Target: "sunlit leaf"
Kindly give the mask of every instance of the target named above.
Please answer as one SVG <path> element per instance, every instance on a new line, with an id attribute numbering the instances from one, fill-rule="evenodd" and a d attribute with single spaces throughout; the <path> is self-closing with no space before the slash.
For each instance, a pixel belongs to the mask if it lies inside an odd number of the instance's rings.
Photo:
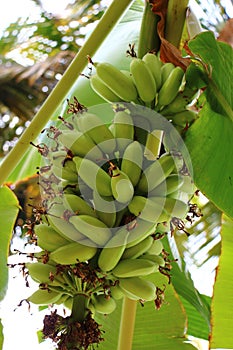
<path id="1" fill-rule="evenodd" d="M 214 288 L 214 292 L 213 301 L 211 307 L 212 311 L 211 322 L 212 328 L 212 332 L 210 340 L 210 344 L 212 349 L 217 348 L 232 349 L 233 347 L 232 329 L 233 329 L 232 307 L 233 301 L 233 281 L 232 262 L 233 240 L 232 236 L 233 232 L 233 221 L 225 216 L 223 216 L 223 221 L 221 234 L 222 238 L 222 246 L 220 259 L 219 264 L 217 271 L 216 282 Z"/>
<path id="2" fill-rule="evenodd" d="M 233 113 L 232 109 L 233 103 L 233 68 L 232 64 L 233 56 L 233 51 L 231 47 L 225 43 L 217 42 L 212 32 L 204 32 L 189 43 L 190 49 L 201 58 L 208 67 L 209 71 L 209 75 L 205 75 L 207 87 L 205 91 L 207 102 L 200 113 L 200 118 L 187 130 L 185 141 L 190 153 L 194 174 L 194 181 L 196 185 L 206 197 L 210 199 L 217 207 L 231 217 L 233 217 L 233 204 L 232 200 L 233 192 L 233 162 L 231 160 L 233 156 L 233 139 L 232 135 L 233 129 Z"/>
<path id="3" fill-rule="evenodd" d="M 19 209 L 19 207 L 17 199 L 11 190 L 6 186 L 0 188 L 0 199 L 1 197 L 0 206 L 0 220 L 1 224 L 0 231 L 0 267 L 1 271 L 0 276 L 0 301 L 4 298 L 7 288 L 8 278 L 8 273 L 7 262 L 9 247 L 10 240 L 12 235 L 12 232 L 14 225 Z"/>
<path id="4" fill-rule="evenodd" d="M 1 320 L 0 321 L 0 350 L 2 350 L 4 338 L 3 332 L 3 328 Z"/>

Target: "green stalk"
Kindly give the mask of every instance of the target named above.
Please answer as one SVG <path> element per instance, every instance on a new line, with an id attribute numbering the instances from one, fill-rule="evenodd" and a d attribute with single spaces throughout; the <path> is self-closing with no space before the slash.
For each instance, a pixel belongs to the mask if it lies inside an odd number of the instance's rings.
<path id="1" fill-rule="evenodd" d="M 120 326 L 119 335 L 118 346 L 117 350 L 131 350 L 132 348 L 133 336 L 134 332 L 134 328 L 136 315 L 137 301 L 129 299 L 130 298 L 125 297 L 123 301 L 122 310 L 121 322 Z"/>
<path id="2" fill-rule="evenodd" d="M 171 43 L 178 48 L 179 48 L 186 16 L 186 11 L 188 4 L 189 0 L 168 0 L 168 4 L 166 17 L 165 34 L 165 39 L 169 41 Z"/>
<path id="3" fill-rule="evenodd" d="M 85 294 L 81 294 L 81 293 L 74 296 L 73 301 L 71 316 L 72 321 L 77 322 L 82 322 L 85 318 L 87 314 L 89 301 L 90 301 L 90 297 Z"/>
<path id="4" fill-rule="evenodd" d="M 152 12 L 151 7 L 151 6 L 148 1 L 145 0 L 145 5 L 142 20 L 139 37 L 138 51 L 137 56 L 141 59 L 147 52 L 151 50 L 155 50 L 156 52 L 159 50 L 160 42 L 159 37 L 157 33 L 157 24 L 159 20 L 159 17 Z"/>
<path id="5" fill-rule="evenodd" d="M 77 79 L 77 78 L 87 65 L 87 55 L 93 56 L 96 51 L 115 25 L 124 12 L 133 0 L 113 0 L 113 1 L 95 28 L 69 66 L 63 76 L 34 117 L 29 126 L 22 135 L 15 146 L 4 159 L 0 166 L 0 187 L 11 173 L 28 149 L 30 141 L 32 141 L 37 137 L 57 108 L 60 103 L 64 101 L 70 89 Z"/>

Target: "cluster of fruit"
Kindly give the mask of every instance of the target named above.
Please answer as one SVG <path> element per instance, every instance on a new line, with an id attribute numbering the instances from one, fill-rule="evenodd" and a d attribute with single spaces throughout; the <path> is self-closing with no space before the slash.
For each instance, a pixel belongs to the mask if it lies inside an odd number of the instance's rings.
<path id="1" fill-rule="evenodd" d="M 91 61 L 95 69 L 94 73 L 90 76 L 90 83 L 93 90 L 106 101 L 113 102 L 126 101 L 144 105 L 160 113 L 173 123 L 179 131 L 190 125 L 197 117 L 197 113 L 188 107 L 197 99 L 198 91 L 193 89 L 186 83 L 184 71 L 178 66 L 174 66 L 171 62 L 163 63 L 156 54 L 150 53 L 146 53 L 142 59 L 136 57 L 132 57 L 129 71 L 119 69 L 109 63 L 95 63 Z"/>
<path id="2" fill-rule="evenodd" d="M 159 143 L 154 130 L 144 130 L 137 125 L 138 117 L 142 119 L 142 126 L 148 121 L 138 114 L 133 113 L 128 105 L 120 104 L 114 106 L 114 117 L 110 125 L 106 125 L 97 115 L 84 109 L 72 115 L 70 119 L 59 118 L 63 122 L 58 126 L 47 128 L 48 142 L 36 146 L 43 157 L 45 163 L 40 167 L 39 176 L 44 210 L 35 210 L 36 222 L 33 228 L 38 245 L 42 250 L 37 256 L 38 261 L 26 265 L 32 278 L 40 284 L 40 288 L 27 299 L 36 304 L 63 303 L 72 309 L 73 298 L 81 293 L 89 300 L 88 307 L 91 311 L 107 314 L 113 311 L 116 305 L 116 300 L 125 296 L 135 300 L 148 301 L 156 299 L 156 284 L 145 278 L 157 272 L 167 271 L 168 261 L 161 240 L 165 233 L 170 230 L 170 222 L 182 223 L 189 211 L 188 202 L 194 192 L 194 186 L 188 173 L 184 171 L 185 164 L 181 154 L 173 154 L 164 148 L 159 156 L 155 146 Z"/>

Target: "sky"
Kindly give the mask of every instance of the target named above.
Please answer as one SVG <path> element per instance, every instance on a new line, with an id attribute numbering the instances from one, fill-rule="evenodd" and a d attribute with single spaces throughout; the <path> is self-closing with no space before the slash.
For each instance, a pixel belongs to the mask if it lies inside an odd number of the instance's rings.
<path id="1" fill-rule="evenodd" d="M 32 290 L 22 287 L 24 285 L 24 281 L 17 271 L 13 270 L 10 272 L 9 287 L 7 295 L 4 301 L 0 307 L 0 318 L 4 317 L 4 324 L 5 340 L 3 350 L 11 350 L 15 348 L 22 348 L 25 350 L 52 350 L 55 348 L 48 343 L 38 344 L 36 332 L 43 327 L 42 326 L 43 312 L 35 314 L 36 309 L 32 308 L 29 313 L 26 303 L 19 307 L 17 307 L 19 301 L 32 293 Z M 6 0 L 3 5 L 0 5 L 0 37 L 3 30 L 8 24 L 15 21 L 18 17 L 38 16 L 40 12 L 32 1 L 28 0 Z M 46 5 L 45 9 L 49 12 L 63 13 L 67 0 L 42 0 Z M 203 280 L 206 280 L 209 276 L 209 268 L 205 271 L 203 271 L 203 279 L 199 283 L 197 280 L 197 288 L 201 289 L 203 286 Z M 207 294 L 211 294 L 211 286 L 207 286 L 209 287 L 200 291 Z M 203 346 L 203 350 L 207 349 L 206 342 Z M 214 275 L 212 275 L 210 280 L 214 280 Z"/>

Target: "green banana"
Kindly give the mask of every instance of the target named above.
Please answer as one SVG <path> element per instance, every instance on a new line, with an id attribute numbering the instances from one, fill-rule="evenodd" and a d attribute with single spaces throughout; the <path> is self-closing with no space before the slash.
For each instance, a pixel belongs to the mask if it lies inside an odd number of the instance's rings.
<path id="1" fill-rule="evenodd" d="M 106 297 L 105 295 L 101 294 L 102 295 L 93 296 L 91 301 L 94 306 L 96 312 L 103 314 L 108 314 L 112 313 L 115 309 L 116 308 L 116 304 L 115 300 L 111 297 Z"/>
<path id="2" fill-rule="evenodd" d="M 97 74 L 93 74 L 90 78 L 90 84 L 93 90 L 102 98 L 106 101 L 111 103 L 112 102 L 117 102 L 121 101 L 121 98 L 117 95 L 101 80 Z"/>
<path id="3" fill-rule="evenodd" d="M 153 254 L 146 253 L 142 256 L 138 258 L 140 259 L 144 259 L 149 260 L 153 262 L 157 265 L 157 267 L 156 271 L 158 272 L 159 270 L 159 266 L 160 266 L 164 267 L 165 265 L 165 261 L 161 256 Z"/>
<path id="4" fill-rule="evenodd" d="M 166 200 L 164 196 L 162 201 L 161 197 L 158 201 L 156 196 L 156 202 L 154 199 L 155 197 L 146 198 L 146 197 L 136 195 L 129 204 L 128 207 L 131 213 L 135 215 L 136 217 L 140 216 L 140 218 L 146 221 L 153 223 L 161 222 L 165 221 L 170 218 L 169 217 L 165 211 L 164 213 L 164 207 Z"/>
<path id="5" fill-rule="evenodd" d="M 66 130 L 68 131 L 63 131 L 59 136 L 58 138 L 61 143 L 67 148 L 71 150 L 72 154 L 75 156 L 85 157 L 86 156 L 90 159 L 94 160 L 103 158 L 103 154 L 101 150 L 99 148 L 88 135 L 81 132 L 77 130 L 73 131 L 72 131 Z"/>
<path id="6" fill-rule="evenodd" d="M 164 154 L 164 155 L 159 158 L 159 159 L 155 161 L 145 169 L 137 186 L 138 191 L 142 193 L 150 192 L 162 182 L 166 179 L 166 178 L 173 170 L 175 166 L 174 160 L 173 160 L 172 156 L 168 154 Z"/>
<path id="7" fill-rule="evenodd" d="M 54 291 L 50 291 L 46 290 L 38 289 L 31 295 L 27 298 L 27 301 L 34 303 L 32 304 L 41 305 L 47 305 L 55 303 L 60 299 L 62 294 Z"/>
<path id="8" fill-rule="evenodd" d="M 117 283 L 116 285 L 112 286 L 111 287 L 111 293 L 110 293 L 113 299 L 118 300 L 122 299 L 124 296 L 124 294 L 122 290 Z"/>
<path id="9" fill-rule="evenodd" d="M 151 53 L 146 53 L 143 57 L 142 59 L 146 64 L 151 72 L 155 80 L 157 89 L 158 90 L 160 89 L 162 81 L 161 72 L 162 63 L 156 55 Z"/>
<path id="10" fill-rule="evenodd" d="M 71 194 L 63 194 L 62 200 L 63 198 L 63 203 L 64 207 L 73 212 L 80 215 L 85 214 L 90 216 L 97 217 L 97 215 L 96 213 L 90 205 L 83 199 L 79 196 L 78 196 Z"/>
<path id="11" fill-rule="evenodd" d="M 166 180 L 156 187 L 150 192 L 150 196 L 166 196 L 180 189 L 184 182 L 184 177 L 180 175 L 176 174 L 170 174 L 166 179 Z"/>
<path id="12" fill-rule="evenodd" d="M 184 202 L 178 199 L 173 198 L 169 197 L 166 197 L 163 209 L 171 218 L 173 217 L 184 218 L 186 217 L 188 210 L 188 206 L 187 202 Z M 164 197 L 151 197 L 151 199 L 153 202 L 160 203 Z M 165 221 L 167 220 L 162 220 Z"/>
<path id="13" fill-rule="evenodd" d="M 161 143 L 163 134 L 163 131 L 159 130 L 153 130 L 152 132 L 148 133 L 147 137 L 144 152 L 144 156 L 149 160 L 153 160 L 151 161 L 158 159 L 161 147 Z"/>
<path id="14" fill-rule="evenodd" d="M 122 259 L 135 259 L 137 258 L 149 250 L 152 245 L 154 240 L 152 236 L 149 236 L 137 244 L 130 248 L 125 249 L 125 250 L 121 258 Z"/>
<path id="15" fill-rule="evenodd" d="M 129 178 L 131 182 L 134 187 L 136 186 L 140 178 L 143 161 L 143 152 L 142 147 L 138 141 L 132 141 L 126 148 L 123 154 L 123 156 L 121 164 L 121 171 L 123 171 Z"/>
<path id="16" fill-rule="evenodd" d="M 138 58 L 133 58 L 130 64 L 130 71 L 133 77 L 134 82 L 136 86 L 140 99 L 145 102 L 152 102 L 155 98 L 157 90 L 156 83 L 153 75 L 148 67 L 148 66 L 142 59 Z"/>
<path id="17" fill-rule="evenodd" d="M 133 141 L 134 137 L 134 126 L 132 118 L 130 114 L 124 111 L 119 111 L 115 113 L 112 125 L 114 126 L 114 136 L 116 140 L 117 144 L 117 149 L 119 150 L 120 154 L 124 152 L 125 148 Z"/>
<path id="18" fill-rule="evenodd" d="M 112 274 L 116 277 L 119 278 L 123 278 L 139 276 L 143 276 L 148 275 L 156 271 L 157 267 L 158 266 L 151 261 L 144 259 L 124 259 L 119 262 L 116 267 L 112 270 Z"/>
<path id="19" fill-rule="evenodd" d="M 165 82 L 168 78 L 170 74 L 174 69 L 175 68 L 174 64 L 170 62 L 168 62 L 164 63 L 161 67 L 161 84 L 160 89 L 161 87 Z"/>
<path id="20" fill-rule="evenodd" d="M 162 240 L 157 239 L 153 239 L 153 243 L 152 244 L 147 251 L 147 253 L 153 255 L 157 255 L 161 254 L 161 253 L 163 249 L 163 245 L 161 241 Z"/>
<path id="21" fill-rule="evenodd" d="M 113 197 L 102 196 L 101 197 L 97 191 L 93 191 L 93 201 L 97 217 L 109 227 L 113 227 L 115 225 L 116 219 L 116 208 L 115 204 L 114 199 Z"/>
<path id="22" fill-rule="evenodd" d="M 80 243 L 77 242 L 73 242 L 66 245 L 55 250 L 51 253 L 50 252 L 49 258 L 59 264 L 66 265 L 75 264 L 78 262 L 82 262 L 86 261 L 90 259 L 96 254 L 97 250 L 97 248 L 93 246 L 86 246 Z"/>
<path id="23" fill-rule="evenodd" d="M 187 85 L 186 87 L 185 85 L 184 90 L 180 91 L 179 92 L 175 99 L 168 105 L 163 108 L 163 115 L 167 117 L 167 116 L 175 114 L 186 110 L 189 104 L 193 104 L 197 97 L 199 92 L 197 91 L 199 90 L 194 90 L 190 88 Z"/>
<path id="24" fill-rule="evenodd" d="M 68 222 L 68 218 L 65 217 L 65 209 L 63 205 L 58 203 L 54 200 L 54 204 L 53 205 L 49 211 L 48 219 L 49 224 L 63 237 L 70 240 L 78 242 L 83 239 L 86 237 L 80 233 L 72 224 Z"/>
<path id="25" fill-rule="evenodd" d="M 119 202 L 122 203 L 127 203 L 132 199 L 134 192 L 134 188 L 128 176 L 116 166 L 112 166 L 111 183 L 111 189 L 113 197 Z"/>
<path id="26" fill-rule="evenodd" d="M 185 127 L 197 119 L 198 115 L 198 113 L 191 110 L 187 110 L 165 117 L 167 118 L 175 125 L 180 126 L 184 128 Z"/>
<path id="27" fill-rule="evenodd" d="M 173 69 L 168 77 L 162 86 L 158 93 L 158 97 L 157 110 L 160 110 L 161 107 L 166 106 L 174 100 L 178 93 L 184 76 L 184 71 L 178 66 Z"/>
<path id="28" fill-rule="evenodd" d="M 79 177 L 93 190 L 97 190 L 99 194 L 103 196 L 111 196 L 112 194 L 111 181 L 111 177 L 100 167 L 89 159 L 77 157 L 74 157 L 73 160 L 76 165 Z"/>
<path id="29" fill-rule="evenodd" d="M 78 215 L 76 216 L 71 216 L 69 220 L 74 226 L 77 230 L 81 232 L 83 235 L 87 237 L 96 244 L 103 247 L 106 243 L 111 237 L 111 231 L 103 222 L 96 218 L 91 216 L 85 215 Z"/>
<path id="30" fill-rule="evenodd" d="M 105 153 L 111 153 L 115 150 L 116 146 L 116 141 L 113 135 L 107 126 L 98 116 L 92 113 L 86 112 L 87 113 L 83 113 L 78 117 L 77 121 L 77 125 L 80 131 L 85 135 L 87 134 L 100 149 Z"/>
<path id="31" fill-rule="evenodd" d="M 62 277 L 57 275 L 57 270 L 56 266 L 48 264 L 49 263 L 45 264 L 41 262 L 37 262 L 33 263 L 26 263 L 25 265 L 29 272 L 30 277 L 36 282 L 39 283 L 51 284 L 55 286 L 61 284 L 59 283 L 55 283 L 58 281 L 64 284 L 65 283 Z M 53 276 L 52 278 L 50 277 Z"/>
<path id="32" fill-rule="evenodd" d="M 127 296 L 131 299 L 136 300 L 140 300 L 151 301 L 155 299 L 156 297 L 156 286 L 151 282 L 146 280 L 139 277 L 133 277 L 129 278 L 125 278 L 119 279 L 119 286 L 126 295 Z"/>
<path id="33" fill-rule="evenodd" d="M 124 227 L 115 232 L 114 236 L 110 239 L 102 249 L 99 256 L 98 261 L 98 265 L 101 270 L 105 272 L 107 272 L 115 268 L 118 263 L 120 260 L 125 249 L 127 242 L 128 234 L 129 234 L 126 228 L 127 227 Z"/>
<path id="34" fill-rule="evenodd" d="M 78 176 L 77 171 L 73 162 L 72 159 L 67 159 L 66 162 L 64 157 L 62 161 L 62 159 L 59 160 L 64 163 L 59 166 L 58 166 L 55 164 L 52 165 L 52 169 L 51 169 L 54 175 L 58 178 L 66 180 L 70 182 L 76 182 L 78 178 Z"/>
<path id="35" fill-rule="evenodd" d="M 112 91 L 124 101 L 128 102 L 137 100 L 137 90 L 131 78 L 127 76 L 117 68 L 112 65 L 109 63 L 95 63 L 96 71 L 97 76 L 101 79 L 103 83 L 109 87 L 111 91 Z"/>
<path id="36" fill-rule="evenodd" d="M 68 240 L 62 236 L 50 226 L 46 224 L 41 223 L 41 224 L 35 226 L 34 230 L 37 237 L 37 242 L 38 246 L 42 248 L 44 250 L 50 251 L 50 252 L 57 249 L 58 248 L 70 243 L 70 240 Z"/>
<path id="37" fill-rule="evenodd" d="M 156 226 L 155 224 L 141 219 L 139 218 L 137 218 L 134 222 L 131 229 L 129 231 L 128 241 L 126 247 L 127 248 L 129 248 L 137 244 L 143 240 L 147 237 L 151 235 L 155 232 Z"/>

